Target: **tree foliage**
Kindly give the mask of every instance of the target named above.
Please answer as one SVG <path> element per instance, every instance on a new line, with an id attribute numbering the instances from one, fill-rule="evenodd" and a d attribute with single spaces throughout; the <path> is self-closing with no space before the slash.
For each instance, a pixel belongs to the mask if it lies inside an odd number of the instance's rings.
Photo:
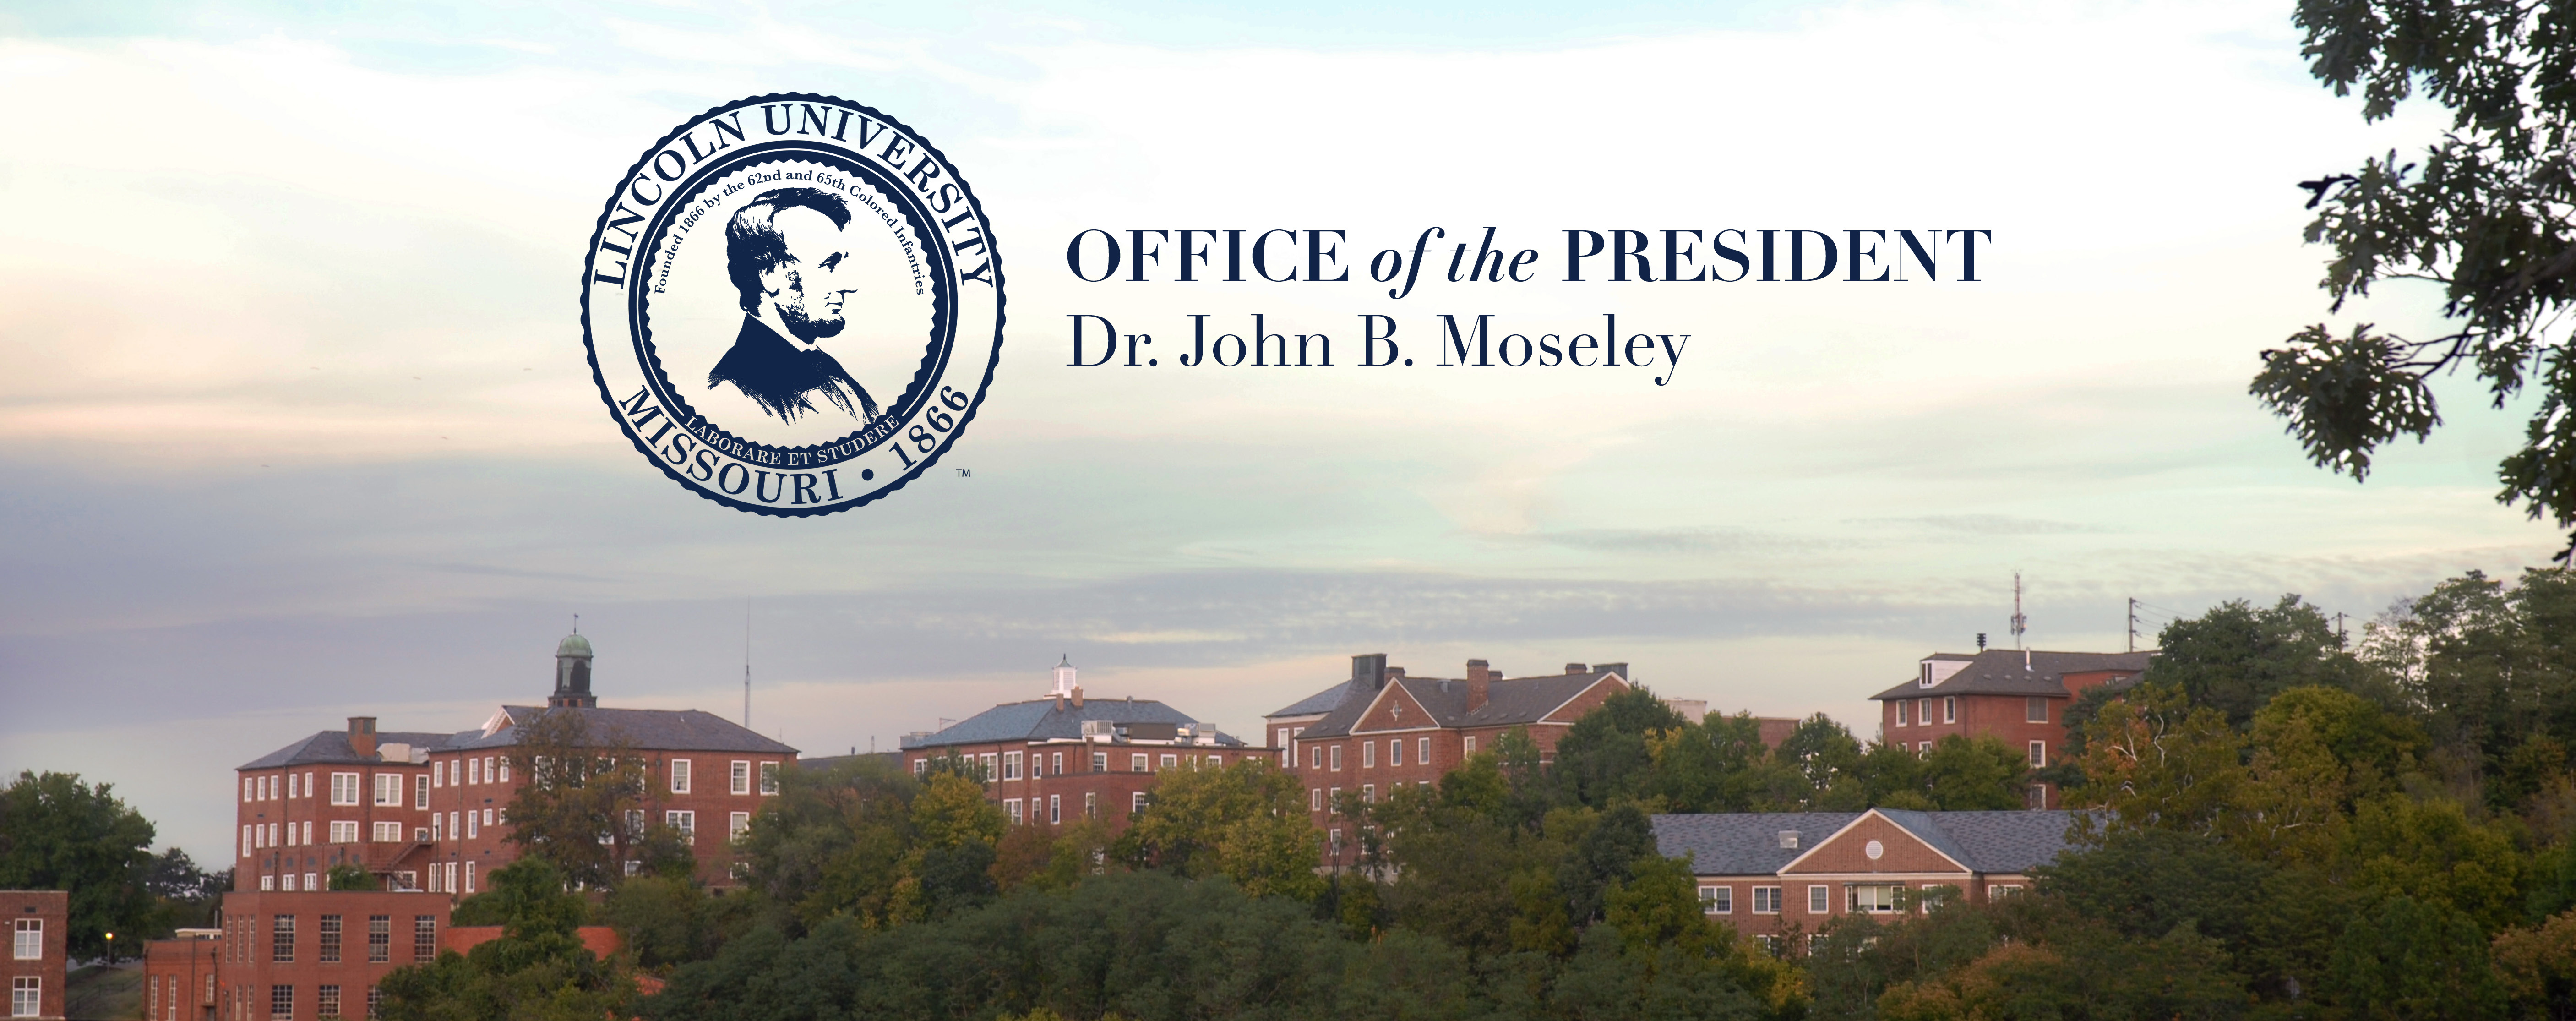
<path id="1" fill-rule="evenodd" d="M 2383 120 L 2408 98 L 2428 99 L 2450 113 L 2450 128 L 2421 155 L 2369 157 L 2356 170 L 2307 182 L 2317 214 L 2305 236 L 2333 249 L 2323 284 L 2336 309 L 2385 280 L 2426 280 L 2442 287 L 2447 333 L 2409 340 L 2360 323 L 2339 336 L 2324 323 L 2301 329 L 2283 348 L 2267 351 L 2251 391 L 2290 423 L 2290 430 L 2317 464 L 2365 478 L 2377 447 L 2403 436 L 2425 437 L 2442 419 L 2428 380 L 2441 371 L 2465 366 L 2481 380 L 2498 405 L 2530 385 L 2543 395 L 2520 449 L 2501 462 L 2499 498 L 2570 529 L 2576 521 L 2576 359 L 2563 318 L 2576 292 L 2576 137 L 2576 9 L 2556 0 L 2504 3 L 2424 3 L 2417 0 L 2303 0 L 2295 9 L 2312 75 L 2340 96 L 2361 91 L 2365 120 Z"/>
<path id="2" fill-rule="evenodd" d="M 69 949 L 76 957 L 104 954 L 107 932 L 121 932 L 130 942 L 156 920 L 156 905 L 146 883 L 154 874 L 155 860 L 149 849 L 156 833 L 153 824 L 112 794 L 111 783 L 85 784 L 77 774 L 24 772 L 0 794 L 0 889 L 61 890 L 69 892 Z"/>

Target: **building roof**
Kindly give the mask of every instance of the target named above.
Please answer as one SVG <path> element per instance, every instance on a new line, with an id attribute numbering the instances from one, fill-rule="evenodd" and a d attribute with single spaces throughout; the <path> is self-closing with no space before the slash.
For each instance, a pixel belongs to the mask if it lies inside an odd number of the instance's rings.
<path id="1" fill-rule="evenodd" d="M 560 642 L 556 653 L 557 657 L 575 656 L 584 657 L 593 657 L 592 647 L 587 638 L 576 632 L 567 636 Z"/>
<path id="2" fill-rule="evenodd" d="M 1323 714 L 1327 713 L 1340 704 L 1360 681 L 1342 681 L 1279 710 L 1266 714 L 1265 719 Z"/>
<path id="3" fill-rule="evenodd" d="M 345 730 L 320 731 L 236 768 L 240 770 L 261 769 L 312 764 L 377 764 L 383 762 L 381 754 L 362 756 L 357 754 Z M 421 749 L 434 749 L 443 747 L 457 736 L 444 733 L 412 732 L 378 732 L 376 736 L 379 748 L 387 744 L 402 744 Z"/>
<path id="4" fill-rule="evenodd" d="M 2144 672 L 2154 652 L 2098 653 L 1990 649 L 1978 654 L 1937 654 L 1926 658 L 1967 663 L 1942 681 L 1927 687 L 1914 679 L 1870 697 L 1875 700 L 1907 699 L 1935 695 L 1986 694 L 2068 697 L 2063 678 L 2066 674 L 2099 671 Z"/>
<path id="5" fill-rule="evenodd" d="M 834 756 L 812 757 L 800 757 L 797 764 L 800 769 L 816 772 L 829 770 L 850 763 L 872 760 L 880 761 L 890 768 L 901 768 L 901 752 L 869 752 Z"/>
<path id="6" fill-rule="evenodd" d="M 1869 812 L 1782 813 L 1665 814 L 1652 816 L 1658 851 L 1668 857 L 1690 857 L 1696 875 L 1775 875 Z M 1977 874 L 2022 874 L 2054 860 L 2070 846 L 2066 836 L 2076 813 L 2069 811 L 1971 811 L 1929 812 L 1877 808 L 1876 813 Z M 1782 830 L 1799 832 L 1798 848 L 1781 848 L 1777 837 Z"/>
<path id="7" fill-rule="evenodd" d="M 506 748 L 518 744 L 520 728 L 548 713 L 571 712 L 581 714 L 587 734 L 602 741 L 622 741 L 639 750 L 739 752 L 784 755 L 797 755 L 797 749 L 716 715 L 698 710 L 629 709 L 625 708 L 504 706 L 493 722 L 500 725 L 456 734 L 445 746 L 449 749 Z"/>
<path id="8" fill-rule="evenodd" d="M 1201 723 L 1157 700 L 1112 699 L 1086 699 L 1081 705 L 1049 698 L 1001 704 L 933 734 L 903 737 L 900 746 L 905 749 L 1020 741 L 1077 740 L 1083 737 L 1083 723 L 1097 721 L 1118 724 L 1152 723 L 1201 728 Z M 1218 733 L 1214 739 L 1223 746 L 1242 746 L 1242 740 Z"/>
<path id="9" fill-rule="evenodd" d="M 1388 678 L 1388 687 L 1399 687 L 1433 716 L 1434 723 L 1445 728 L 1507 726 L 1534 723 L 1602 680 L 1619 675 L 1614 669 L 1489 681 L 1487 702 L 1471 711 L 1467 707 L 1468 682 L 1463 680 L 1405 676 Z M 1354 685 L 1345 684 L 1345 697 L 1319 721 L 1305 728 L 1299 739 L 1308 740 L 1346 735 L 1378 699 L 1380 691 L 1350 691 Z"/>

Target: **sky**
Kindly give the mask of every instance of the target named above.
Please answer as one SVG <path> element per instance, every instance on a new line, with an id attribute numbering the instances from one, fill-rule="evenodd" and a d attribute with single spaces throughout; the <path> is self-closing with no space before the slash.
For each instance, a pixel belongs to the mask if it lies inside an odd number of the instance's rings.
<path id="1" fill-rule="evenodd" d="M 231 767 L 359 714 L 390 730 L 460 730 L 550 690 L 553 646 L 580 614 L 605 704 L 741 713 L 747 662 L 753 727 L 816 755 L 868 748 L 1044 690 L 1061 655 L 1093 696 L 1159 698 L 1237 735 L 1378 651 L 1417 674 L 1455 676 L 1476 656 L 1514 676 L 1619 661 L 1656 692 L 1764 715 L 1828 713 L 1873 737 L 1869 696 L 1911 676 L 1916 658 L 2006 635 L 2019 571 L 2033 648 L 2118 651 L 2136 598 L 2143 633 L 2226 600 L 2298 595 L 2359 623 L 2448 576 L 2542 565 L 2564 538 L 2492 498 L 2529 406 L 2442 380 L 2443 430 L 2387 450 L 2366 485 L 2314 468 L 2246 389 L 2261 352 L 2310 322 L 2434 329 L 2432 295 L 2398 286 L 2330 312 L 2296 183 L 2435 136 L 2442 122 L 2413 108 L 2376 125 L 2306 76 L 2287 5 L 2076 3 L 1221 5 L 1040 0 L 1010 4 L 782 5 L 0 4 L 0 88 L 13 140 L 0 154 L 0 680 L 0 770 L 66 770 L 108 783 L 202 862 L 226 861 Z M 936 143 L 977 190 L 1004 258 L 1011 324 L 986 404 L 937 469 L 876 504 L 816 519 L 764 519 L 704 502 L 649 468 L 608 419 L 586 365 L 576 302 L 583 249 L 612 183 L 657 138 L 712 105 L 775 91 L 825 92 L 887 111 Z M 1353 283 L 1083 282 L 1061 254 L 1084 229 L 1343 229 L 1360 261 L 1434 226 L 1556 254 L 1567 229 L 1988 229 L 1976 282 L 1426 284 L 1402 299 Z M 1092 314 L 1178 342 L 1195 314 L 1240 331 L 1255 313 L 1352 344 L 1358 315 L 1394 315 L 1427 357 L 1431 316 L 1488 314 L 1510 329 L 1575 332 L 1607 314 L 1693 343 L 1675 374 L 1431 366 L 1276 370 L 1071 367 L 1067 316 Z"/>

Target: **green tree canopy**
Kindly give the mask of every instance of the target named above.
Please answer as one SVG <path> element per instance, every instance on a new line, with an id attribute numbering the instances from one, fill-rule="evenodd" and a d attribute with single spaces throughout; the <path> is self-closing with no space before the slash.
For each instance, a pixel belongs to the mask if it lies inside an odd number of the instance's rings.
<path id="1" fill-rule="evenodd" d="M 106 933 L 117 931 L 133 942 L 155 918 L 155 903 L 146 886 L 155 862 L 149 848 L 156 834 L 153 824 L 112 794 L 112 783 L 87 784 L 76 774 L 23 772 L 0 795 L 0 889 L 64 890 L 69 892 L 69 950 L 77 956 L 104 954 Z"/>

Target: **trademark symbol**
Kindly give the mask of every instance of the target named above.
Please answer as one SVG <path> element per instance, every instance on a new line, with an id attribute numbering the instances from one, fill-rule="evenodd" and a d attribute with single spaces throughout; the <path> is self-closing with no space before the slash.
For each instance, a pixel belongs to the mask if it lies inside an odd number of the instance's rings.
<path id="1" fill-rule="evenodd" d="M 955 468 L 957 477 L 971 477 L 971 469 L 965 468 Z"/>

